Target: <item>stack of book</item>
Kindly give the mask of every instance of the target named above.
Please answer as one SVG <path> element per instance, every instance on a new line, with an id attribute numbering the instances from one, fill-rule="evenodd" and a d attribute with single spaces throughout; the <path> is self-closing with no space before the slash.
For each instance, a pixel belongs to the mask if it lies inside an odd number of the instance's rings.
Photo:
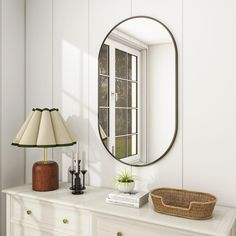
<path id="1" fill-rule="evenodd" d="M 149 194 L 148 192 L 139 191 L 141 192 L 123 193 L 122 193 L 118 191 L 114 191 L 114 192 L 109 193 L 107 197 L 106 198 L 106 202 L 109 203 L 124 206 L 139 208 L 143 205 L 148 202 L 148 198 Z"/>

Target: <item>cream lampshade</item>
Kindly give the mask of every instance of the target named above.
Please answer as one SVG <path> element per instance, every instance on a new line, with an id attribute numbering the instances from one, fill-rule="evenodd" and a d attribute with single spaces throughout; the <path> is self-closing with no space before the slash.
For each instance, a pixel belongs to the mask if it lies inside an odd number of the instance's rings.
<path id="1" fill-rule="evenodd" d="M 20 129 L 12 143 L 14 145 L 21 147 L 33 147 L 44 148 L 44 161 L 36 162 L 33 166 L 32 180 L 32 184 L 33 190 L 40 191 L 48 191 L 53 190 L 58 188 L 58 166 L 56 162 L 52 161 L 48 161 L 47 148 L 50 147 L 64 146 L 68 146 L 72 145 L 76 143 L 69 131 L 65 122 L 58 109 L 50 109 L 46 108 L 42 109 L 36 108 L 29 114 L 24 123 Z"/>

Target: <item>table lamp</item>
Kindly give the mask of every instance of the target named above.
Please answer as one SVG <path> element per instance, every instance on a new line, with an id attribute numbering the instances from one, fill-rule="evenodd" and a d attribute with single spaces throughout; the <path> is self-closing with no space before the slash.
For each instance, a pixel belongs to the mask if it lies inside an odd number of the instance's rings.
<path id="1" fill-rule="evenodd" d="M 42 109 L 37 108 L 32 110 L 30 114 L 29 114 L 24 123 L 20 129 L 12 143 L 12 145 L 29 148 L 31 147 L 44 148 L 44 160 L 34 163 L 32 170 L 32 186 L 33 190 L 38 191 L 49 191 L 53 190 L 58 189 L 59 185 L 58 164 L 54 161 L 48 160 L 48 148 L 53 147 L 74 145 L 76 142 L 72 137 L 63 118 L 59 112 L 59 109 L 50 109 L 46 108 Z"/>

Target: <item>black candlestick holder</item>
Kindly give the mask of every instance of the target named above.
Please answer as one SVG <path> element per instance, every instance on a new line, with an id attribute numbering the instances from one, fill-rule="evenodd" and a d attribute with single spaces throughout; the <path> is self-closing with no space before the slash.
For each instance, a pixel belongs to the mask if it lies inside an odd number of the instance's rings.
<path id="1" fill-rule="evenodd" d="M 69 170 L 69 171 L 71 175 L 71 185 L 70 190 L 74 190 L 75 188 L 74 182 L 74 178 L 75 170 Z"/>
<path id="2" fill-rule="evenodd" d="M 83 176 L 83 189 L 86 189 L 85 184 L 85 175 L 87 172 L 87 170 L 81 170 L 81 172 Z"/>
<path id="3" fill-rule="evenodd" d="M 81 184 L 80 174 L 81 173 L 77 172 L 75 174 L 75 188 L 73 192 L 71 193 L 76 195 L 81 194 L 85 193 L 81 190 L 83 190 L 83 186 Z"/>
<path id="4" fill-rule="evenodd" d="M 72 191 L 73 189 L 72 194 L 78 195 L 76 194 L 82 194 L 85 192 L 82 190 L 86 189 L 85 184 L 85 175 L 87 172 L 87 170 L 80 170 L 80 166 L 81 160 L 78 160 L 78 170 L 77 172 L 73 170 L 70 170 L 70 173 L 72 177 L 72 186 L 70 188 Z M 80 175 L 82 172 L 82 176 L 83 180 L 82 179 L 83 184 L 81 184 L 81 180 Z M 74 177 L 75 175 L 75 179 Z"/>

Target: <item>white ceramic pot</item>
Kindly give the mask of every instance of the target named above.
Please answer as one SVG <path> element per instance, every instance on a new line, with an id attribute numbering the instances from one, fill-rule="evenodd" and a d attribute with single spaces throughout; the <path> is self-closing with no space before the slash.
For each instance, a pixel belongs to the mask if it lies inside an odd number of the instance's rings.
<path id="1" fill-rule="evenodd" d="M 125 183 L 121 182 L 117 185 L 119 186 L 117 187 L 120 192 L 128 193 L 132 192 L 135 186 L 135 182 L 133 181 L 134 182 Z"/>

